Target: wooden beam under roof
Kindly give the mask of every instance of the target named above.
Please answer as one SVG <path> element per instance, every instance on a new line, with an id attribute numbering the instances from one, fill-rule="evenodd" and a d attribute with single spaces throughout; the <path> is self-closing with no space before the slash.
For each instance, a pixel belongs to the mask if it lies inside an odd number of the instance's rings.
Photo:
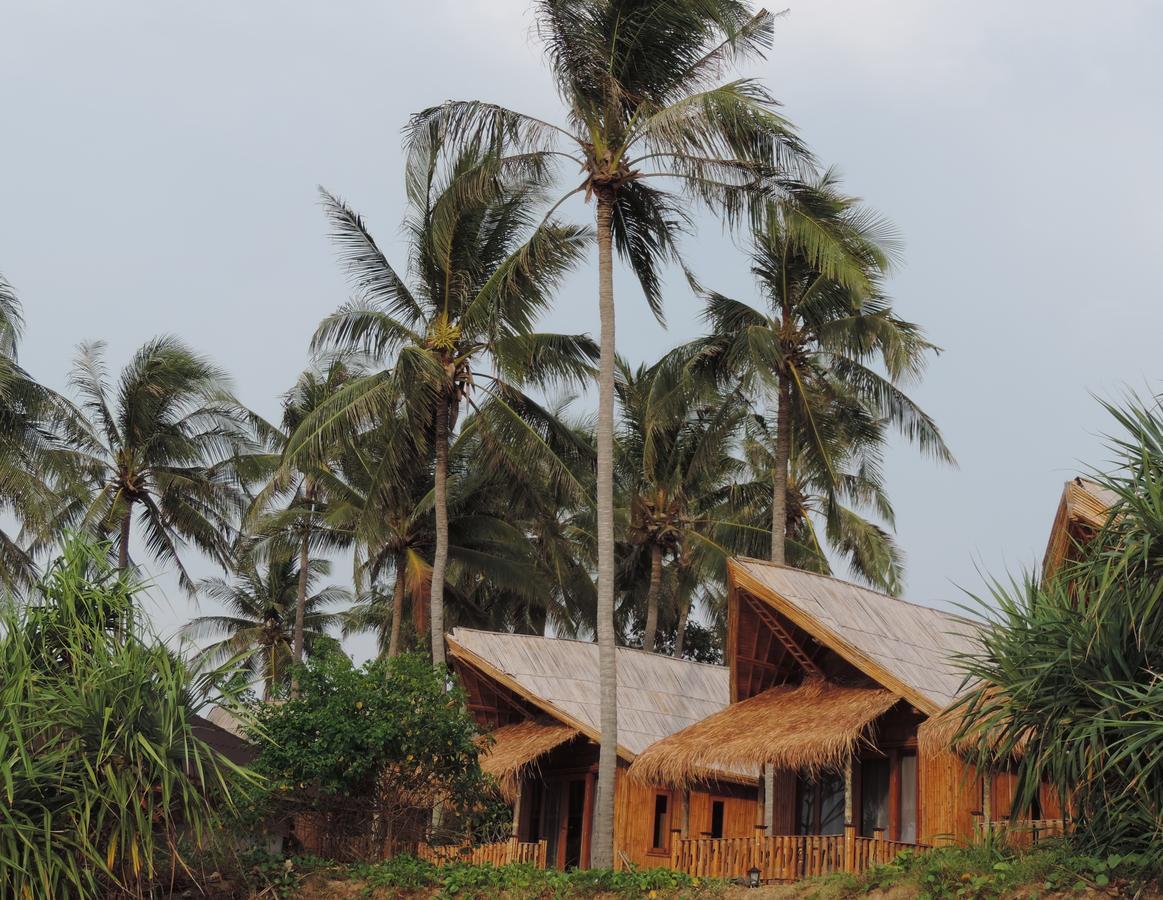
<path id="1" fill-rule="evenodd" d="M 781 642 L 785 649 L 808 674 L 817 677 L 823 677 L 823 672 L 815 662 L 799 644 L 777 616 L 748 593 L 748 602 L 757 616 Z"/>

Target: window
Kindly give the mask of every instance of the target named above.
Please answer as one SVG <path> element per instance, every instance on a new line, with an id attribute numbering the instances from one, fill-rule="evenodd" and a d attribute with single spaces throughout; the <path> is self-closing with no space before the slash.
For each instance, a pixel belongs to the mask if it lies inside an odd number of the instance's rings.
<path id="1" fill-rule="evenodd" d="M 797 833 L 829 835 L 843 833 L 844 803 L 844 778 L 837 774 L 825 774 L 816 779 L 798 778 L 797 783 Z"/>
<path id="2" fill-rule="evenodd" d="M 715 839 L 719 839 L 723 837 L 725 804 L 723 800 L 713 800 L 711 808 L 711 838 Z"/>
<path id="3" fill-rule="evenodd" d="M 656 851 L 667 851 L 669 847 L 669 835 L 668 794 L 657 794 L 655 800 L 651 848 Z"/>
<path id="4" fill-rule="evenodd" d="M 861 765 L 861 834 L 865 837 L 873 837 L 876 830 L 880 830 L 886 838 L 889 824 L 889 760 L 885 758 L 865 759 Z"/>
<path id="5" fill-rule="evenodd" d="M 915 843 L 917 836 L 917 756 L 913 753 L 903 753 L 900 757 L 900 811 L 899 840 L 908 843 Z"/>

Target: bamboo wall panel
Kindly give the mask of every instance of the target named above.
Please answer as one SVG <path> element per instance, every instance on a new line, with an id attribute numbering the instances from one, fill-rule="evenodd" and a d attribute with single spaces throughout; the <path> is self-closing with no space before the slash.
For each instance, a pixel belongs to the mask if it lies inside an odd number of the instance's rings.
<path id="1" fill-rule="evenodd" d="M 681 805 L 679 792 L 642 785 L 628 778 L 624 767 L 619 766 L 615 792 L 615 845 L 616 867 L 623 868 L 628 862 L 642 869 L 670 865 L 670 844 L 679 837 L 672 832 L 681 828 Z M 722 800 L 724 804 L 724 837 L 753 839 L 757 814 L 756 792 L 743 786 L 724 784 L 714 789 L 695 789 L 690 792 L 689 835 L 699 837 L 711 827 L 711 808 L 713 800 Z M 654 853 L 652 846 L 655 799 L 660 792 L 668 797 L 667 849 Z"/>
<path id="2" fill-rule="evenodd" d="M 944 751 L 934 753 L 922 751 L 918 752 L 918 813 L 920 819 L 918 833 L 921 842 L 932 844 L 950 843 L 965 839 L 973 834 L 976 816 L 980 815 L 981 783 L 974 769 L 954 754 Z"/>
<path id="3" fill-rule="evenodd" d="M 724 805 L 723 838 L 753 837 L 761 814 L 757 804 L 757 789 L 749 789 L 733 785 L 722 785 L 714 789 L 691 789 L 690 794 L 690 810 L 688 838 L 710 837 L 712 822 L 712 805 L 714 801 L 722 801 Z M 678 828 L 681 823 L 675 822 L 673 827 Z"/>

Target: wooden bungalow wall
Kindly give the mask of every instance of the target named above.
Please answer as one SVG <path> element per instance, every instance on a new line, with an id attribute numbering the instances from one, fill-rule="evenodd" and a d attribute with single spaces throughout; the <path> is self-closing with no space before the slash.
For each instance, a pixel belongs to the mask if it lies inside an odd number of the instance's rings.
<path id="1" fill-rule="evenodd" d="M 681 792 L 639 784 L 628 777 L 626 764 L 620 760 L 615 787 L 615 861 L 619 869 L 629 863 L 642 868 L 662 866 L 669 864 L 672 829 L 683 828 Z M 723 837 L 749 837 L 754 835 L 760 813 L 757 801 L 757 788 L 729 783 L 724 783 L 691 790 L 686 832 L 690 837 L 700 837 L 711 831 L 712 803 L 718 799 L 724 802 Z M 530 781 L 536 780 L 546 784 L 559 784 L 564 780 L 586 777 L 591 785 L 595 784 L 599 747 L 583 737 L 546 754 L 522 790 L 527 797 L 531 795 Z M 652 848 L 655 804 L 658 794 L 667 796 L 668 819 L 665 829 L 663 849 Z M 531 806 L 524 802 L 518 837 L 527 841 L 532 835 Z M 586 820 L 583 844 L 583 866 L 587 857 L 592 828 L 592 816 Z"/>
<path id="2" fill-rule="evenodd" d="M 642 785 L 628 778 L 624 766 L 619 766 L 615 795 L 615 852 L 619 869 L 630 863 L 639 868 L 666 866 L 670 863 L 670 843 L 674 829 L 682 830 L 682 792 Z M 757 802 L 757 790 L 731 784 L 722 784 L 712 787 L 690 790 L 686 834 L 693 839 L 710 835 L 713 801 L 722 801 L 724 805 L 723 838 L 753 837 L 760 814 Z M 664 847 L 660 851 L 652 848 L 655 802 L 659 794 L 667 796 L 668 820 Z"/>

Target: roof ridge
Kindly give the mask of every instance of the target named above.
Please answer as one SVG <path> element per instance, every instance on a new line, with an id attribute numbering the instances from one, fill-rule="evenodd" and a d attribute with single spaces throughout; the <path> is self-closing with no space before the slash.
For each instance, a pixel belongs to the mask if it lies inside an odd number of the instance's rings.
<path id="1" fill-rule="evenodd" d="M 766 567 L 786 570 L 800 574 L 823 579 L 873 594 L 888 600 L 904 604 L 916 608 L 939 614 L 975 626 L 980 626 L 983 622 L 923 603 L 891 595 L 877 589 L 829 574 L 819 573 L 782 563 L 742 556 L 736 556 L 731 559 L 747 563 L 755 563 Z"/>

